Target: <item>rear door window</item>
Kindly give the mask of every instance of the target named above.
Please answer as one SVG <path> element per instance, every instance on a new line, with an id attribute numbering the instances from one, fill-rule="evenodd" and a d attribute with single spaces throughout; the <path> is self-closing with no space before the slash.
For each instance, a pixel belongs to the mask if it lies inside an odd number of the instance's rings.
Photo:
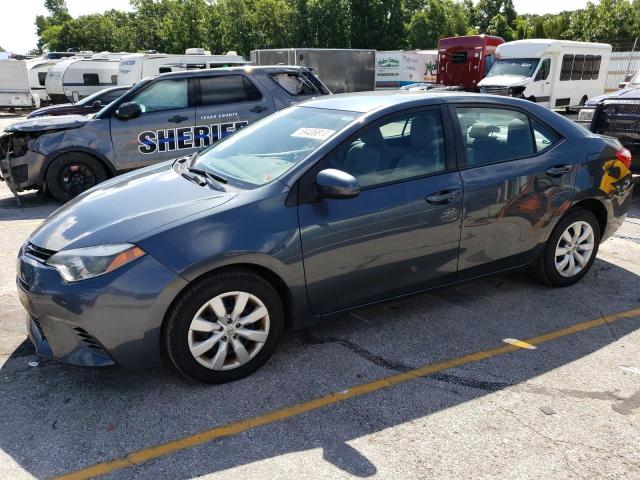
<path id="1" fill-rule="evenodd" d="M 559 135 L 546 125 L 522 112 L 508 109 L 481 107 L 456 107 L 456 113 L 461 128 L 463 145 L 465 152 L 465 165 L 469 167 L 475 167 L 534 155 L 547 149 L 560 139 Z"/>
<path id="2" fill-rule="evenodd" d="M 219 76 L 203 77 L 199 78 L 200 85 L 201 105 L 205 106 L 218 105 L 260 100 L 262 97 L 261 93 L 253 83 L 243 75 L 217 75 Z"/>
<path id="3" fill-rule="evenodd" d="M 305 96 L 314 95 L 316 92 L 314 88 L 310 83 L 310 81 L 301 75 L 295 72 L 284 72 L 271 75 L 271 78 L 290 95 L 297 96 Z"/>

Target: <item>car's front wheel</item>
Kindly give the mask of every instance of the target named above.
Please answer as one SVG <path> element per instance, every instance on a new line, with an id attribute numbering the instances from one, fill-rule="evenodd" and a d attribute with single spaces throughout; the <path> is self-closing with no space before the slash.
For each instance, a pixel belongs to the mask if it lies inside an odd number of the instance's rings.
<path id="1" fill-rule="evenodd" d="M 601 235 L 598 222 L 593 213 L 583 208 L 574 208 L 565 215 L 558 223 L 549 237 L 543 254 L 533 266 L 533 273 L 540 280 L 551 285 L 561 287 L 572 285 L 581 279 L 590 269 L 597 255 Z"/>
<path id="2" fill-rule="evenodd" d="M 47 170 L 46 176 L 47 186 L 52 195 L 59 201 L 64 203 L 99 183 L 107 179 L 107 173 L 104 167 L 100 161 L 88 154 L 80 152 L 70 152 L 61 155 L 54 160 Z"/>
<path id="3" fill-rule="evenodd" d="M 239 270 L 213 274 L 189 288 L 174 305 L 167 318 L 164 334 L 165 348 L 174 366 L 185 375 L 202 382 L 211 383 L 222 383 L 239 379 L 253 373 L 269 359 L 278 343 L 284 324 L 283 308 L 278 294 L 271 284 L 258 275 L 250 271 Z"/>

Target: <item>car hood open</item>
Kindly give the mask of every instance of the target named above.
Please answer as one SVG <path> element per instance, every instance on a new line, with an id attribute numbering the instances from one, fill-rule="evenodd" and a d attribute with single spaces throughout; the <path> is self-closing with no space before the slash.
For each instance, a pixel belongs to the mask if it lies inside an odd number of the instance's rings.
<path id="1" fill-rule="evenodd" d="M 64 116 L 42 117 L 38 117 L 20 122 L 15 123 L 5 128 L 5 131 L 10 132 L 37 132 L 57 130 L 62 130 L 81 127 L 91 120 L 85 116 L 77 115 L 62 115 Z"/>
<path id="2" fill-rule="evenodd" d="M 35 245 L 53 251 L 99 245 L 127 242 L 159 227 L 199 212 L 219 206 L 233 198 L 236 194 L 219 191 L 205 186 L 200 186 L 184 178 L 174 171 L 169 161 L 161 164 L 121 176 L 94 187 L 62 207 L 41 224 L 28 240 Z"/>

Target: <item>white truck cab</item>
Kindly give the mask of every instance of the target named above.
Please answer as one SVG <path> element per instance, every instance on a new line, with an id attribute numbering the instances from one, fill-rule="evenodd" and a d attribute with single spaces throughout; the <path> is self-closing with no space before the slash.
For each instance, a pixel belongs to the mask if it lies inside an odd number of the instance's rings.
<path id="1" fill-rule="evenodd" d="M 478 85 L 482 93 L 494 94 L 524 98 L 551 108 L 565 108 L 583 105 L 590 97 L 604 94 L 606 79 L 612 47 L 608 44 L 546 39 L 529 39 L 508 42 L 498 46 L 496 50 L 497 61 L 483 80 Z"/>

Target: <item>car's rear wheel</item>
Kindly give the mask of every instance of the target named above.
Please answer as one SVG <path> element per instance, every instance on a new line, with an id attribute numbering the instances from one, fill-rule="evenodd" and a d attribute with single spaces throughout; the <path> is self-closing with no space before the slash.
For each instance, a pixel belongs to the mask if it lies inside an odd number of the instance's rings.
<path id="1" fill-rule="evenodd" d="M 99 183 L 107 179 L 107 173 L 104 167 L 100 161 L 90 155 L 80 152 L 71 152 L 61 155 L 54 160 L 49 167 L 46 174 L 47 186 L 53 197 L 62 202 L 66 202 Z"/>
<path id="2" fill-rule="evenodd" d="M 254 372 L 268 360 L 278 343 L 284 324 L 283 308 L 278 294 L 270 283 L 253 272 L 240 270 L 216 273 L 190 287 L 178 300 L 167 317 L 164 334 L 166 351 L 175 367 L 184 374 L 196 380 L 208 383 L 222 383 L 242 378 Z"/>
<path id="3" fill-rule="evenodd" d="M 547 284 L 560 287 L 572 285 L 581 279 L 590 269 L 596 257 L 600 240 L 600 230 L 598 222 L 591 211 L 581 208 L 574 208 L 565 215 L 558 223 L 549 237 L 543 254 L 533 266 L 533 272 L 536 277 Z"/>

